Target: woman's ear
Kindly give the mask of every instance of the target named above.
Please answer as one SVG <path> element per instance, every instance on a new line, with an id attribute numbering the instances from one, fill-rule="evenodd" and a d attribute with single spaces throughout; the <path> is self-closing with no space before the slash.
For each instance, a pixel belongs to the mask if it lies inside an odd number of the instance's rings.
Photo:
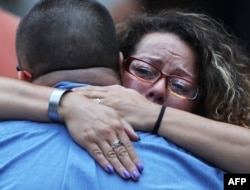
<path id="1" fill-rule="evenodd" d="M 22 71 L 18 71 L 18 79 L 29 82 L 31 82 L 32 74 L 31 76 L 31 72 L 30 74 L 29 72 L 25 70 L 20 70 Z"/>

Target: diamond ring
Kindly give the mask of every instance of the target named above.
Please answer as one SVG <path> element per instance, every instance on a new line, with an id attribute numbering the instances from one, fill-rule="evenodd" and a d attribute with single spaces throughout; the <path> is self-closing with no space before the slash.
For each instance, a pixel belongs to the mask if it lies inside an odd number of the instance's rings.
<path id="1" fill-rule="evenodd" d="M 121 140 L 117 140 L 112 143 L 112 147 L 113 149 L 117 148 L 121 146 L 124 146 L 123 142 Z"/>
<path id="2" fill-rule="evenodd" d="M 101 103 L 101 99 L 99 98 L 97 98 L 93 100 L 95 103 L 100 104 Z"/>

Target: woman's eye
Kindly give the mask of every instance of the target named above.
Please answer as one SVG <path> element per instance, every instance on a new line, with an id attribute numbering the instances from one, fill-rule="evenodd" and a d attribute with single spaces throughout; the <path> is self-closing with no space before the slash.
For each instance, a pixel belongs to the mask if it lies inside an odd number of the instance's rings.
<path id="1" fill-rule="evenodd" d="M 137 75 L 145 79 L 150 79 L 154 77 L 154 75 L 152 71 L 148 68 L 144 67 L 136 67 L 138 68 L 134 68 L 136 69 L 134 70 L 136 75 Z"/>
<path id="2" fill-rule="evenodd" d="M 186 95 L 190 93 L 190 89 L 189 89 L 188 85 L 187 85 L 182 81 L 174 80 L 176 81 L 172 81 L 170 84 L 171 90 L 178 94 L 182 95 Z"/>

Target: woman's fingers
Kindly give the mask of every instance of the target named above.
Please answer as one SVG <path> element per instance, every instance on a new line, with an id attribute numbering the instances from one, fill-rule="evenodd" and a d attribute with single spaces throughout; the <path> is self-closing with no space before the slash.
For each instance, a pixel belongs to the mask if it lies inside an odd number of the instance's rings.
<path id="1" fill-rule="evenodd" d="M 97 140 L 96 143 L 86 143 L 85 147 L 87 150 L 91 155 L 107 172 L 112 173 L 115 171 L 123 178 L 126 179 L 132 178 L 134 180 L 138 180 L 140 176 L 140 172 L 142 172 L 143 168 L 141 161 L 140 161 L 135 152 L 133 146 L 130 141 L 126 135 L 118 135 L 118 137 L 116 138 L 112 138 L 113 140 L 108 140 L 106 141 L 102 139 L 103 138 Z"/>
<path id="2" fill-rule="evenodd" d="M 131 140 L 136 141 L 140 140 L 140 138 L 136 133 L 133 128 L 128 122 L 123 119 L 121 119 L 121 121 L 123 125 L 124 129 L 126 133 L 130 139 Z"/>
<path id="3" fill-rule="evenodd" d="M 124 129 L 124 125 L 123 127 L 121 122 L 120 126 L 116 126 L 115 130 L 112 130 L 116 132 L 114 133 L 116 134 L 107 132 L 107 131 L 102 133 L 105 139 L 97 139 L 101 141 L 99 141 L 99 146 L 108 162 L 112 165 L 119 174 L 121 176 L 126 179 L 131 178 L 135 180 L 138 180 L 140 176 L 141 169 L 141 167 L 139 172 L 136 165 L 142 165 L 141 162 L 136 153 L 131 142 Z M 108 142 L 106 143 L 103 142 Z"/>
<path id="4" fill-rule="evenodd" d="M 100 165 L 101 165 L 103 169 L 110 173 L 114 173 L 115 171 L 114 167 L 112 166 L 106 158 L 102 151 L 97 144 L 93 143 L 90 144 L 90 145 L 86 147 L 86 149 L 90 154 L 99 164 Z"/>
<path id="5" fill-rule="evenodd" d="M 102 143 L 100 146 L 100 148 L 103 152 L 104 158 L 107 159 L 107 160 L 109 164 L 108 165 L 104 165 L 107 169 L 110 164 L 114 169 L 122 178 L 127 179 L 131 178 L 135 180 L 138 180 L 140 176 L 139 172 L 136 167 L 135 163 L 133 163 L 133 162 L 129 156 L 129 155 L 125 147 L 122 145 L 118 147 L 118 146 L 115 148 L 107 142 L 108 143 Z M 113 143 L 117 141 L 117 142 L 120 140 L 115 140 Z"/>
<path id="6" fill-rule="evenodd" d="M 124 166 L 129 170 L 131 175 L 133 179 L 137 179 L 139 175 L 139 173 L 143 171 L 143 167 L 139 167 L 143 165 L 142 164 L 136 153 L 132 144 L 130 140 L 126 134 L 123 132 L 117 134 L 118 140 L 119 138 L 120 140 L 120 147 L 119 145 L 118 147 L 114 146 L 119 140 L 117 141 L 114 141 L 112 144 L 114 151 L 116 151 L 117 154 L 119 159 Z"/>

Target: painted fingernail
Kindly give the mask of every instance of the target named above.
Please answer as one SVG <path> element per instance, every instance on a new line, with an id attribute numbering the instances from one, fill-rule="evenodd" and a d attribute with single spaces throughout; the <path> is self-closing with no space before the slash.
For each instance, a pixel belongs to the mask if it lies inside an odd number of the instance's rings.
<path id="1" fill-rule="evenodd" d="M 136 163 L 137 168 L 141 173 L 144 169 L 144 167 L 141 162 L 137 162 L 139 163 Z"/>
<path id="2" fill-rule="evenodd" d="M 114 173 L 114 168 L 109 164 L 106 166 L 106 170 L 107 169 L 109 173 Z"/>
<path id="3" fill-rule="evenodd" d="M 123 174 L 126 179 L 130 178 L 131 176 L 127 170 L 123 170 Z"/>
<path id="4" fill-rule="evenodd" d="M 133 171 L 133 179 L 137 179 L 135 180 L 139 179 L 140 175 L 137 171 Z"/>
<path id="5" fill-rule="evenodd" d="M 137 133 L 138 139 L 139 142 L 141 139 L 140 135 L 138 134 Z"/>

